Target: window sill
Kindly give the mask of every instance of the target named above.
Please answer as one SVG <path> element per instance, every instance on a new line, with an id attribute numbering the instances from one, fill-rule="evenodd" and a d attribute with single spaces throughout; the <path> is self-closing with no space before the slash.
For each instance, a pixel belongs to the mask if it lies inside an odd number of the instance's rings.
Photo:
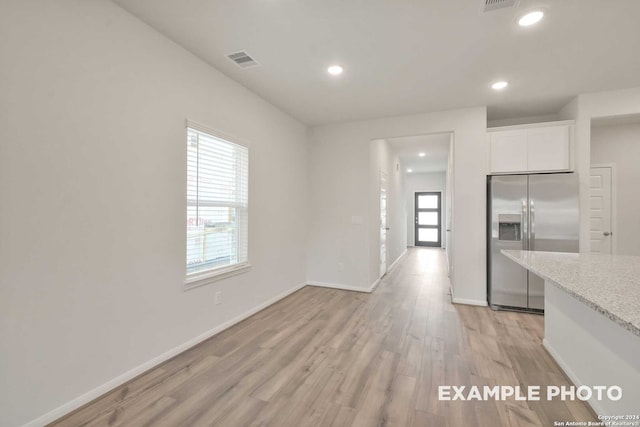
<path id="1" fill-rule="evenodd" d="M 192 276 L 188 276 L 184 283 L 184 289 L 185 291 L 202 286 L 227 278 L 233 276 L 247 272 L 251 269 L 251 264 L 247 263 L 211 271 L 193 274 Z"/>

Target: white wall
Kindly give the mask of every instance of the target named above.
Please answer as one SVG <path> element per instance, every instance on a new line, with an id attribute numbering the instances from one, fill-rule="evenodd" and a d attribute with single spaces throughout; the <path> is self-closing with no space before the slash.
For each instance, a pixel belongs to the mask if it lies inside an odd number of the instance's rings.
<path id="1" fill-rule="evenodd" d="M 616 179 L 617 212 L 616 217 L 616 236 L 617 255 L 640 255 L 640 207 L 640 192 L 638 188 L 640 181 L 640 123 L 631 123 L 629 124 L 607 125 L 592 127 L 591 132 L 591 164 L 615 163 Z"/>
<path id="2" fill-rule="evenodd" d="M 441 237 L 442 247 L 446 248 L 447 208 L 446 172 L 434 172 L 432 173 L 415 173 L 407 174 L 405 178 L 405 202 L 407 217 L 406 233 L 408 245 L 415 246 L 415 192 L 441 192 Z"/>
<path id="3" fill-rule="evenodd" d="M 591 159 L 590 161 L 591 137 L 591 120 L 594 118 L 636 114 L 640 113 L 640 87 L 629 89 L 585 94 L 581 94 L 563 108 L 559 113 L 559 118 L 563 120 L 572 119 L 576 121 L 575 146 L 576 161 L 575 163 L 580 183 L 580 252 L 590 252 L 589 196 L 590 198 L 589 182 Z"/>
<path id="4" fill-rule="evenodd" d="M 371 140 L 432 133 L 454 132 L 454 225 L 453 236 L 455 252 L 453 259 L 455 265 L 453 279 L 454 297 L 456 301 L 482 304 L 486 303 L 485 219 L 484 215 L 469 215 L 469 212 L 485 212 L 487 149 L 485 142 L 486 124 L 486 108 L 480 107 L 425 114 L 387 118 L 323 126 L 311 129 L 310 174 L 311 195 L 308 261 L 307 265 L 308 279 L 312 281 L 335 283 L 366 289 L 377 280 L 379 266 L 377 252 L 369 248 L 375 245 L 379 225 L 371 213 L 370 185 L 371 169 L 369 150 Z M 363 224 L 351 224 L 352 215 L 363 216 Z M 343 271 L 338 271 L 337 264 L 345 265 Z"/>
<path id="5" fill-rule="evenodd" d="M 3 0 L 0 5 L 0 219 L 0 425 L 13 426 L 28 422 L 188 341 L 302 284 L 305 280 L 308 146 L 305 127 L 171 42 L 111 2 L 104 0 L 85 1 Z M 248 273 L 185 292 L 185 249 L 186 117 L 250 142 L 250 259 L 254 268 Z M 213 306 L 215 291 L 222 291 L 222 305 Z"/>

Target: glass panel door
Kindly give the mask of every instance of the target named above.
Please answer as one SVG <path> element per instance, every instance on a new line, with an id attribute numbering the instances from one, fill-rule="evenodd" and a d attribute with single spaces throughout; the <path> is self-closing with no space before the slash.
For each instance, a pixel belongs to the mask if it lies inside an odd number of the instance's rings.
<path id="1" fill-rule="evenodd" d="M 415 246 L 424 246 L 441 247 L 441 192 L 416 192 L 415 197 Z"/>

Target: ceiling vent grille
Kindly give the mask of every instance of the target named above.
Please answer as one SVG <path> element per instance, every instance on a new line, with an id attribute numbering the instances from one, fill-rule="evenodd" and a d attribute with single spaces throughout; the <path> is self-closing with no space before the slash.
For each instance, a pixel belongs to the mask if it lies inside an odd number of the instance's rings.
<path id="1" fill-rule="evenodd" d="M 517 7 L 520 0 L 481 0 L 481 12 L 485 13 L 500 9 Z"/>
<path id="2" fill-rule="evenodd" d="M 241 51 L 233 53 L 227 55 L 228 58 L 241 68 L 247 68 L 254 67 L 259 65 L 255 60 L 244 51 Z"/>

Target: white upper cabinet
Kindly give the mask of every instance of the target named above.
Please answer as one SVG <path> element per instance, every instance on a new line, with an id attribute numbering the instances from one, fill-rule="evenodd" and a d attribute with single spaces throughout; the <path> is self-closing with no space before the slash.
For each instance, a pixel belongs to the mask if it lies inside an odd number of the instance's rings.
<path id="1" fill-rule="evenodd" d="M 527 130 L 527 145 L 528 171 L 542 171 L 569 170 L 570 166 L 569 157 L 570 142 L 569 138 L 570 134 L 569 126 L 547 126 L 549 127 L 534 128 Z"/>
<path id="2" fill-rule="evenodd" d="M 526 171 L 528 162 L 527 135 L 526 131 L 520 130 L 512 131 L 494 132 L 490 134 L 491 164 L 491 171 L 497 173 L 505 173 L 522 171 Z"/>
<path id="3" fill-rule="evenodd" d="M 513 126 L 502 128 L 493 128 L 488 131 L 488 137 L 490 148 L 490 174 L 571 171 L 571 150 L 572 122 L 566 122 L 543 123 L 532 125 Z"/>

